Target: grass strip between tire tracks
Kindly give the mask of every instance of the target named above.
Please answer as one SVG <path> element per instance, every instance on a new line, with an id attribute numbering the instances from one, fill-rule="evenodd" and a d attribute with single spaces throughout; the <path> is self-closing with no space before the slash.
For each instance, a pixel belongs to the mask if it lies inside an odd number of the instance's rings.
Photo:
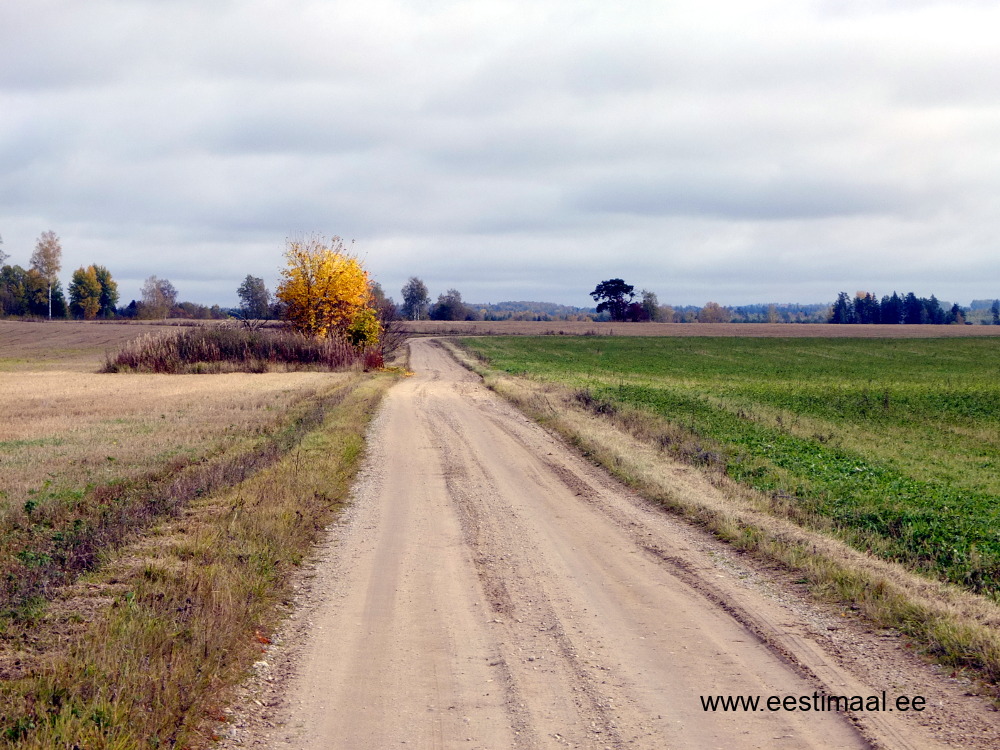
<path id="1" fill-rule="evenodd" d="M 30 668 L 0 684 L 0 747 L 113 749 L 206 747 L 213 739 L 209 726 L 222 719 L 226 689 L 240 681 L 267 641 L 280 604 L 290 597 L 290 575 L 343 504 L 363 453 L 365 429 L 386 389 L 397 379 L 391 374 L 357 374 L 326 397 L 325 415 L 293 445 L 283 445 L 284 456 L 231 487 L 191 499 L 179 518 L 164 522 L 120 553 L 99 570 L 82 578 L 42 613 L 33 630 L 46 633 L 48 641 Z"/>
<path id="2" fill-rule="evenodd" d="M 665 468 L 679 465 L 652 440 L 646 439 L 652 417 L 635 409 L 598 413 L 582 404 L 573 388 L 494 371 L 468 351 L 450 341 L 441 342 L 465 366 L 483 376 L 486 385 L 540 423 L 558 433 L 629 486 L 673 512 L 711 531 L 715 536 L 770 563 L 776 563 L 800 576 L 818 599 L 845 604 L 874 625 L 895 628 L 911 637 L 926 653 L 947 666 L 968 669 L 995 686 L 1000 680 L 1000 607 L 992 601 L 949 584 L 920 576 L 899 565 L 859 552 L 840 541 L 767 512 L 771 503 L 764 495 L 734 481 L 717 471 L 701 470 L 701 491 L 692 491 Z"/>

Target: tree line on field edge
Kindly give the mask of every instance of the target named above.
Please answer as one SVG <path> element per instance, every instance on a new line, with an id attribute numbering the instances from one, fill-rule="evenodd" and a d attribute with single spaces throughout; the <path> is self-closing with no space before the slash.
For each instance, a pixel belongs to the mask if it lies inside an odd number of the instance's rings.
<path id="1" fill-rule="evenodd" d="M 962 325 L 971 324 L 970 313 L 985 309 L 985 305 L 964 308 L 956 303 L 950 306 L 944 305 L 933 295 L 928 298 L 917 297 L 912 291 L 901 296 L 895 291 L 890 295 L 885 295 L 880 299 L 868 292 L 857 292 L 853 299 L 845 292 L 840 292 L 831 310 L 829 322 L 837 324 L 906 324 L 910 325 L 931 324 L 937 325 L 952 324 Z M 989 317 L 979 315 L 979 323 L 1000 325 L 1000 300 L 993 300 L 989 307 Z"/>
<path id="2" fill-rule="evenodd" d="M 810 306 L 806 317 L 795 322 L 816 322 L 840 324 L 907 324 L 962 325 L 974 323 L 1000 325 L 1000 300 L 977 300 L 967 309 L 956 303 L 950 306 L 944 305 L 933 295 L 928 298 L 917 297 L 912 291 L 901 296 L 896 292 L 878 299 L 874 294 L 857 291 L 853 299 L 845 292 L 840 292 L 835 304 Z M 782 318 L 778 305 L 733 307 L 724 307 L 712 301 L 694 311 L 678 311 L 671 307 L 659 305 L 655 293 L 643 289 L 636 298 L 635 288 L 619 277 L 600 282 L 590 294 L 597 303 L 596 311 L 613 321 L 630 322 L 643 322 L 647 321 L 721 323 L 734 322 L 793 322 Z"/>
<path id="3" fill-rule="evenodd" d="M 68 289 L 64 290 L 58 274 L 62 267 L 62 247 L 59 237 L 50 230 L 39 235 L 27 269 L 17 264 L 6 264 L 9 256 L 3 249 L 0 237 L 0 316 L 93 319 L 127 318 L 158 319 L 167 317 L 208 319 L 229 317 L 218 305 L 208 306 L 178 300 L 177 291 L 169 281 L 153 275 L 144 281 L 141 298 L 119 308 L 118 284 L 104 265 L 92 264 L 76 269 L 72 274 Z"/>
<path id="4" fill-rule="evenodd" d="M 402 302 L 398 307 L 377 282 L 367 280 L 373 308 L 379 320 L 501 321 L 505 320 L 711 323 L 956 324 L 1000 324 L 1000 300 L 974 300 L 968 308 L 940 302 L 934 295 L 924 299 L 911 292 L 878 297 L 868 292 L 840 293 L 833 304 L 756 304 L 727 307 L 711 301 L 702 306 L 673 306 L 660 303 L 655 292 L 643 288 L 637 294 L 634 286 L 617 277 L 600 282 L 590 294 L 597 306 L 588 308 L 541 302 L 466 303 L 457 289 L 451 287 L 432 301 L 427 285 L 419 277 L 411 276 L 401 290 Z M 40 234 L 28 268 L 5 264 L 9 256 L 3 250 L 0 236 L 0 316 L 151 319 L 173 318 L 267 320 L 288 318 L 288 305 L 277 295 L 272 295 L 261 278 L 248 274 L 237 290 L 240 303 L 236 309 L 179 301 L 177 290 L 169 280 L 153 275 L 144 280 L 139 299 L 119 307 L 118 285 L 104 265 L 94 264 L 74 270 L 66 295 L 57 274 L 61 269 L 62 248 L 58 236 L 49 230 Z"/>

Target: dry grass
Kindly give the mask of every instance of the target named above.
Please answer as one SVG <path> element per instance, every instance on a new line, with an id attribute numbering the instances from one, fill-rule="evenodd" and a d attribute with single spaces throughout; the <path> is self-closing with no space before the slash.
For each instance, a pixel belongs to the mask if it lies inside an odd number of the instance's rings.
<path id="1" fill-rule="evenodd" d="M 1 374 L 0 409 L 8 418 L 0 428 L 0 614 L 21 616 L 51 589 L 96 563 L 96 555 L 190 499 L 246 474 L 274 457 L 281 428 L 315 393 L 349 377 L 345 374 L 293 374 L 194 376 L 69 374 L 53 372 Z"/>
<path id="2" fill-rule="evenodd" d="M 603 323 L 580 321 L 457 321 L 405 321 L 400 324 L 403 331 L 411 335 L 446 335 L 469 336 L 492 335 L 550 335 L 645 336 L 687 337 L 698 336 L 719 337 L 834 338 L 924 338 L 982 336 L 1000 336 L 1000 326 L 908 325 L 762 324 Z"/>
<path id="3" fill-rule="evenodd" d="M 192 376 L 80 374 L 56 371 L 1 373 L 0 410 L 5 419 L 0 425 L 0 474 L 7 501 L 1 505 L 19 504 L 28 499 L 27 493 L 45 484 L 73 488 L 134 474 L 176 456 L 188 455 L 219 443 L 246 440 L 274 423 L 288 406 L 333 379 L 347 376 L 313 373 L 196 375 Z"/>
<path id="4" fill-rule="evenodd" d="M 629 485 L 670 510 L 712 531 L 716 536 L 769 562 L 776 562 L 802 576 L 816 596 L 846 604 L 879 627 L 895 627 L 925 645 L 927 652 L 949 666 L 971 668 L 992 683 L 1000 682 L 1000 607 L 995 602 L 948 584 L 917 576 L 899 565 L 871 557 L 817 531 L 804 528 L 774 513 L 773 499 L 731 481 L 705 456 L 693 435 L 664 434 L 664 425 L 648 414 L 630 408 L 597 414 L 571 388 L 514 377 L 489 370 L 462 349 L 444 342 L 464 364 L 483 375 L 488 385 L 541 423 L 549 426 Z"/>
<path id="5" fill-rule="evenodd" d="M 148 335 L 127 342 L 113 354 L 109 354 L 103 371 L 108 373 L 137 372 L 178 374 L 183 373 L 262 372 L 311 369 L 334 371 L 353 369 L 377 369 L 383 366 L 382 350 L 377 347 L 358 349 L 344 339 L 311 337 L 286 329 L 268 329 L 218 325 L 209 327 L 194 327 L 182 329 L 170 335 Z"/>
<path id="6" fill-rule="evenodd" d="M 394 375 L 318 372 L 168 376 L 97 374 L 107 348 L 148 332 L 149 326 L 0 322 L 0 552 L 0 746 L 39 748 L 125 748 L 202 746 L 208 743 L 202 727 L 220 716 L 220 690 L 240 677 L 258 655 L 289 573 L 339 506 L 361 453 L 365 423 Z"/>
<path id="7" fill-rule="evenodd" d="M 213 738 L 211 727 L 224 717 L 226 689 L 238 681 L 266 649 L 278 606 L 289 598 L 289 576 L 344 500 L 363 449 L 363 428 L 393 376 L 355 374 L 327 394 L 328 418 L 279 462 L 226 491 L 192 501 L 180 519 L 163 524 L 100 571 L 64 592 L 64 599 L 38 619 L 39 627 L 58 636 L 40 648 L 29 631 L 22 632 L 20 661 L 32 663 L 0 685 L 0 731 L 6 733 L 7 746 L 34 749 L 77 746 L 92 749 L 208 746 Z"/>

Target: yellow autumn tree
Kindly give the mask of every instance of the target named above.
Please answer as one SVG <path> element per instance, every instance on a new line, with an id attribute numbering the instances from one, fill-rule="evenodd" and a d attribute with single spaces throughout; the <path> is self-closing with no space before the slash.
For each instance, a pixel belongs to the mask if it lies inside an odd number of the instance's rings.
<path id="1" fill-rule="evenodd" d="M 74 272 L 69 286 L 70 308 L 74 315 L 88 320 L 95 318 L 100 310 L 100 304 L 102 289 L 95 266 L 92 265 L 86 268 L 80 268 Z"/>
<path id="2" fill-rule="evenodd" d="M 285 254 L 286 266 L 281 272 L 282 277 L 275 294 L 286 305 L 285 316 L 296 330 L 317 337 L 343 336 L 359 347 L 377 344 L 380 328 L 367 325 L 372 304 L 371 285 L 369 277 L 359 260 L 346 249 L 341 238 L 335 236 L 328 243 L 323 237 L 314 237 L 300 241 L 287 240 Z M 363 334 L 358 336 L 358 328 L 363 329 Z M 354 325 L 357 320 L 361 325 Z"/>
<path id="3" fill-rule="evenodd" d="M 731 312 L 717 303 L 710 300 L 701 310 L 698 314 L 698 322 L 703 323 L 728 323 L 731 319 Z"/>

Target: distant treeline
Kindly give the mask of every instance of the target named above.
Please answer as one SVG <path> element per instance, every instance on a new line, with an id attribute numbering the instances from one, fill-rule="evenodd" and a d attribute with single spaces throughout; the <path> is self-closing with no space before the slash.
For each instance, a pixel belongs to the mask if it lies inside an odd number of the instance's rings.
<path id="1" fill-rule="evenodd" d="M 92 281 L 93 290 L 86 288 L 88 268 L 74 272 L 68 299 L 60 281 L 54 278 L 51 285 L 51 317 L 59 319 L 69 318 L 163 318 L 220 319 L 229 317 L 230 311 L 216 305 L 208 306 L 192 302 L 178 301 L 176 291 L 168 281 L 150 277 L 144 287 L 144 299 L 118 307 L 117 286 L 105 268 L 96 266 L 98 273 Z M 0 269 L 0 317 L 49 317 L 49 281 L 35 268 L 25 269 L 18 265 L 2 265 Z M 91 312 L 87 304 L 87 299 L 93 299 L 95 303 Z"/>
<path id="2" fill-rule="evenodd" d="M 830 304 L 817 304 L 782 303 L 780 304 L 755 304 L 735 306 L 728 309 L 730 313 L 729 322 L 738 323 L 824 323 L 828 319 Z M 693 307 L 675 308 L 676 313 L 688 317 L 693 321 L 697 320 L 703 308 Z"/>
<path id="3" fill-rule="evenodd" d="M 45 277 L 35 269 L 25 269 L 17 265 L 4 265 L 0 270 L 0 315 L 9 316 L 35 316 L 40 317 L 49 315 L 49 284 Z M 54 281 L 51 290 L 51 308 L 53 317 L 68 317 L 69 310 L 61 283 Z"/>
<path id="4" fill-rule="evenodd" d="M 521 320 L 592 320 L 598 317 L 595 308 L 584 308 L 553 303 L 526 301 L 507 301 L 496 303 L 472 304 L 468 305 L 479 313 L 485 321 Z"/>
<path id="5" fill-rule="evenodd" d="M 771 304 L 753 304 L 723 308 L 715 303 L 708 303 L 705 307 L 694 305 L 655 305 L 652 314 L 635 318 L 634 322 L 663 322 L 686 323 L 712 322 L 755 323 L 828 323 L 831 304 L 803 304 L 793 303 Z M 471 303 L 466 306 L 471 316 L 461 319 L 493 321 L 517 320 L 522 321 L 611 321 L 611 316 L 607 312 L 598 313 L 594 307 L 587 308 L 542 302 L 524 301 L 506 301 L 495 303 Z"/>
<path id="6" fill-rule="evenodd" d="M 968 308 L 941 302 L 934 297 L 920 298 L 912 293 L 900 296 L 897 292 L 879 299 L 872 294 L 861 293 L 853 298 L 842 292 L 835 303 L 781 303 L 722 306 L 709 301 L 705 306 L 689 305 L 657 305 L 654 315 L 633 319 L 638 322 L 645 321 L 683 323 L 796 323 L 800 324 L 823 323 L 951 324 L 1000 324 L 1000 311 L 995 300 L 974 300 Z M 511 320 L 528 321 L 609 321 L 608 313 L 597 313 L 596 309 L 530 301 L 506 301 L 497 303 L 473 303 L 465 305 L 462 316 L 451 319 L 497 321 Z M 431 315 L 431 319 L 445 319 L 441 315 L 442 308 Z"/>
<path id="7" fill-rule="evenodd" d="M 859 292 L 852 298 L 845 292 L 840 292 L 830 312 L 829 322 L 836 324 L 904 324 L 910 325 L 929 324 L 939 325 L 954 324 L 962 325 L 974 323 L 971 313 L 977 313 L 978 323 L 1000 325 L 1000 301 L 994 300 L 988 303 L 988 315 L 986 301 L 976 300 L 972 308 L 964 308 L 956 303 L 950 306 L 944 305 L 933 295 L 928 298 L 917 297 L 914 293 L 910 292 L 901 297 L 897 292 L 883 296 L 880 300 L 871 293 Z"/>

